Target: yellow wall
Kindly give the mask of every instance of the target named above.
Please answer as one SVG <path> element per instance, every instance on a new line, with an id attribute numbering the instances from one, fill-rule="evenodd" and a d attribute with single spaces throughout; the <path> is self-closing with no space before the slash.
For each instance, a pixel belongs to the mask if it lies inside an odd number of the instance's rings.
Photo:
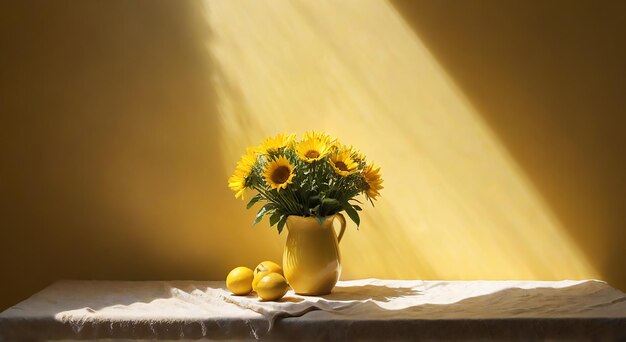
<path id="1" fill-rule="evenodd" d="M 226 187 L 226 180 L 244 147 L 279 131 L 325 130 L 357 146 L 383 167 L 386 187 L 376 208 L 365 208 L 361 230 L 349 229 L 342 244 L 345 279 L 362 277 L 443 279 L 504 278 L 550 279 L 598 277 L 626 289 L 624 238 L 624 100 L 618 87 L 624 87 L 624 23 L 617 22 L 619 10 L 605 6 L 603 12 L 569 4 L 504 5 L 499 1 L 478 6 L 470 1 L 444 5 L 428 2 L 347 1 L 343 2 L 133 1 L 106 2 L 62 1 L 0 4 L 0 116 L 1 190 L 0 221 L 0 308 L 5 308 L 59 278 L 114 279 L 221 279 L 236 265 L 253 266 L 263 259 L 280 260 L 284 238 L 263 224 L 250 228 L 253 215 Z"/>
<path id="2" fill-rule="evenodd" d="M 453 7 L 442 1 L 394 1 L 394 6 L 468 98 L 502 144 L 539 192 L 544 202 L 604 280 L 617 287 L 626 290 L 626 180 L 626 62 L 626 24 L 622 14 L 626 12 L 626 3 L 619 1 L 575 1 L 519 2 L 483 1 L 478 7 L 471 1 L 456 2 Z"/>

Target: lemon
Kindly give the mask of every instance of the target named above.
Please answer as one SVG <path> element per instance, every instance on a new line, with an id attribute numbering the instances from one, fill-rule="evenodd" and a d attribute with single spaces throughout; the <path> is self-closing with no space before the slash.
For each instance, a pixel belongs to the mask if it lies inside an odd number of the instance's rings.
<path id="1" fill-rule="evenodd" d="M 266 275 L 273 273 L 278 273 L 283 276 L 283 271 L 281 267 L 277 264 L 271 261 L 263 261 L 255 268 L 254 272 L 254 276 L 253 280 L 252 285 L 253 290 L 256 291 L 256 286 L 259 281 Z"/>
<path id="2" fill-rule="evenodd" d="M 262 300 L 268 301 L 272 301 L 277 300 L 283 297 L 288 290 L 288 286 L 286 281 L 284 277 L 278 273 L 269 273 L 260 279 L 256 286 L 256 291 L 259 296 Z"/>
<path id="3" fill-rule="evenodd" d="M 227 277 L 226 282 L 227 287 L 233 294 L 238 295 L 245 295 L 249 294 L 252 290 L 252 282 L 254 278 L 253 271 L 249 268 L 241 266 L 231 270 Z"/>

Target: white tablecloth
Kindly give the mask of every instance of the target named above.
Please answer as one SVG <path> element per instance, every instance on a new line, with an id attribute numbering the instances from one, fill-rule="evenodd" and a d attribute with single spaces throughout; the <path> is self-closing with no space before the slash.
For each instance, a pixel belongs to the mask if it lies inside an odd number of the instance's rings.
<path id="1" fill-rule="evenodd" d="M 224 287 L 224 282 L 166 281 L 126 282 L 122 281 L 59 281 L 0 314 L 0 340 L 31 339 L 113 338 L 162 339 L 196 338 L 279 339 L 361 339 L 470 338 L 606 338 L 613 339 L 626 338 L 626 295 L 600 281 L 401 281 L 367 279 L 339 282 L 332 294 L 321 297 L 299 296 L 290 291 L 280 302 L 262 302 L 253 296 L 243 297 L 231 295 Z"/>

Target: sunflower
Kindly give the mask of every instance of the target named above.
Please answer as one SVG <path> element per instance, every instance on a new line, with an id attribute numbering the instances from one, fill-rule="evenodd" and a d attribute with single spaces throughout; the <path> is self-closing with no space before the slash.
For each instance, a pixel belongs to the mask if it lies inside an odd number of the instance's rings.
<path id="1" fill-rule="evenodd" d="M 326 139 L 314 138 L 306 138 L 297 144 L 295 149 L 298 156 L 301 160 L 310 163 L 314 161 L 317 161 L 325 157 L 330 151 L 331 147 Z"/>
<path id="2" fill-rule="evenodd" d="M 365 160 L 365 156 L 357 149 L 352 146 L 350 146 L 349 149 L 351 153 L 351 157 L 357 161 L 363 161 Z"/>
<path id="3" fill-rule="evenodd" d="M 229 188 L 234 191 L 236 192 L 235 197 L 244 199 L 245 183 L 246 183 L 247 175 L 246 175 L 242 172 L 240 170 L 236 170 L 233 175 L 229 178 L 228 183 Z"/>
<path id="4" fill-rule="evenodd" d="M 279 152 L 282 148 L 288 147 L 292 145 L 295 138 L 295 133 L 288 136 L 284 133 L 276 135 L 275 137 L 269 137 L 262 143 L 261 147 L 263 152 L 267 154 L 274 154 Z"/>
<path id="5" fill-rule="evenodd" d="M 316 140 L 323 141 L 325 144 L 330 145 L 334 145 L 336 141 L 336 139 L 334 139 L 329 135 L 325 133 L 321 132 L 309 131 L 304 134 L 303 140 Z"/>
<path id="6" fill-rule="evenodd" d="M 331 155 L 329 162 L 332 167 L 336 173 L 342 176 L 347 176 L 356 172 L 358 168 L 359 164 L 351 157 L 351 153 L 349 150 L 341 149 Z"/>
<path id="7" fill-rule="evenodd" d="M 245 155 L 243 155 L 241 159 L 238 163 L 233 174 L 228 181 L 228 185 L 230 189 L 236 192 L 235 197 L 237 198 L 241 197 L 243 201 L 244 195 L 244 191 L 246 187 L 246 183 L 248 178 L 249 177 L 256 162 L 256 148 L 248 148 Z"/>
<path id="8" fill-rule="evenodd" d="M 279 156 L 268 163 L 265 169 L 264 175 L 266 182 L 272 189 L 276 189 L 279 191 L 286 188 L 288 184 L 291 184 L 294 176 L 294 167 L 285 156 Z"/>
<path id="9" fill-rule="evenodd" d="M 368 198 L 375 199 L 380 195 L 378 191 L 384 188 L 382 185 L 383 180 L 380 173 L 380 167 L 374 167 L 373 163 L 369 163 L 365 168 L 362 174 L 365 182 L 363 191 Z"/>
<path id="10" fill-rule="evenodd" d="M 355 161 L 357 162 L 357 163 L 365 160 L 365 156 L 357 149 L 353 146 L 351 145 L 349 146 L 341 144 L 336 144 L 335 147 L 338 151 L 343 151 L 347 152 L 350 157 Z"/>

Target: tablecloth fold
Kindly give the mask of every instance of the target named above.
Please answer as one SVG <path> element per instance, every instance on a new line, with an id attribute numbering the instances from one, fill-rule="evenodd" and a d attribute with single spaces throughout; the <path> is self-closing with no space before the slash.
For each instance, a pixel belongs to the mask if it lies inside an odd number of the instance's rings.
<path id="1" fill-rule="evenodd" d="M 418 336 L 426 338 L 477 338 L 526 336 L 530 338 L 565 338 L 584 336 L 602 336 L 610 339 L 626 337 L 626 295 L 601 281 L 593 280 L 570 281 L 436 281 L 363 279 L 339 282 L 331 294 L 326 296 L 300 296 L 290 291 L 280 302 L 262 302 L 255 296 L 235 296 L 229 293 L 223 282 L 167 281 L 126 282 L 118 281 L 60 281 L 0 314 L 0 340 L 96 338 L 170 339 L 225 338 L 236 339 L 275 338 L 291 340 L 303 334 L 312 339 L 400 339 Z"/>

